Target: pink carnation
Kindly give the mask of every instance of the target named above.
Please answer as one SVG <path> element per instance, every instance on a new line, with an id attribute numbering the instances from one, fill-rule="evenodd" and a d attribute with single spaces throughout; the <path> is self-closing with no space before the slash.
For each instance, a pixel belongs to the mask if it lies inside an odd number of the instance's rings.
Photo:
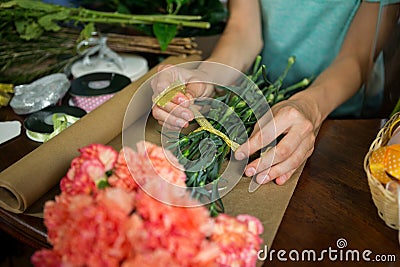
<path id="1" fill-rule="evenodd" d="M 118 152 L 114 150 L 111 146 L 108 146 L 100 144 L 92 144 L 79 150 L 81 154 L 81 158 L 88 159 L 97 159 L 101 162 L 107 172 L 113 168 L 118 155 Z"/>
<path id="2" fill-rule="evenodd" d="M 32 264 L 37 267 L 61 267 L 63 266 L 61 258 L 61 255 L 57 254 L 55 251 L 47 249 L 43 249 L 38 251 L 37 251 L 32 255 L 31 260 Z"/>
<path id="3" fill-rule="evenodd" d="M 178 264 L 168 251 L 161 249 L 157 249 L 154 251 L 152 251 L 146 254 L 139 254 L 135 257 L 129 259 L 123 263 L 121 267 L 167 267 L 165 266 L 172 267 L 182 267 L 182 266 Z"/>
<path id="4" fill-rule="evenodd" d="M 144 219 L 144 227 L 148 233 L 145 250 L 150 251 L 161 249 L 168 251 L 173 259 L 181 266 L 198 266 L 200 261 L 206 265 L 207 262 L 213 262 L 218 253 L 218 248 L 209 242 L 204 243 L 206 239 L 211 233 L 213 224 L 208 211 L 204 206 L 193 207 L 196 203 L 188 194 L 182 195 L 180 191 L 176 196 L 181 204 L 187 204 L 186 207 L 179 207 L 166 204 L 150 196 L 141 189 L 137 195 L 137 213 Z M 154 182 L 147 184 L 147 188 L 152 195 L 160 194 L 162 189 L 163 194 L 169 191 L 169 198 L 172 202 L 173 200 L 175 186 L 167 186 L 159 187 L 159 182 Z M 202 250 L 207 256 L 195 258 Z"/>
<path id="5" fill-rule="evenodd" d="M 73 195 L 82 193 L 85 194 L 91 194 L 97 192 L 97 184 L 102 180 L 107 180 L 107 172 L 113 168 L 118 155 L 118 153 L 111 147 L 98 144 L 94 144 L 87 147 L 80 149 L 80 156 L 72 160 L 70 169 L 68 171 L 66 176 L 62 178 L 60 185 L 61 191 Z"/>
<path id="6" fill-rule="evenodd" d="M 263 225 L 262 224 L 259 219 L 253 216 L 246 214 L 240 214 L 236 216 L 237 220 L 238 220 L 247 224 L 248 231 L 257 236 L 263 233 L 264 229 Z"/>
<path id="7" fill-rule="evenodd" d="M 169 151 L 165 151 L 160 147 L 144 141 L 137 144 L 137 152 L 125 147 L 118 154 L 112 147 L 96 144 L 80 149 L 80 155 L 71 162 L 71 166 L 65 177 L 60 181 L 61 193 L 54 200 L 46 202 L 44 210 L 44 222 L 47 228 L 49 242 L 53 246 L 52 250 L 41 250 L 32 255 L 32 263 L 36 266 L 64 267 L 81 266 L 120 266 L 124 267 L 137 266 L 189 266 L 215 267 L 220 266 L 255 266 L 257 255 L 261 242 L 259 235 L 263 230 L 261 223 L 254 217 L 247 215 L 240 215 L 235 218 L 222 214 L 215 219 L 210 217 L 208 209 L 196 200 L 191 198 L 185 186 L 186 175 L 178 161 Z M 100 181 L 108 182 L 111 187 L 97 188 Z"/>
<path id="8" fill-rule="evenodd" d="M 137 189 L 138 185 L 132 175 L 128 167 L 126 162 L 135 162 L 137 159 L 137 154 L 133 150 L 128 147 L 124 147 L 119 153 L 114 169 L 113 174 L 109 177 L 108 182 L 112 187 L 116 187 L 123 188 L 129 191 L 133 191 Z"/>
<path id="9" fill-rule="evenodd" d="M 107 178 L 106 177 L 104 166 L 97 160 L 87 160 L 73 166 L 65 177 L 60 181 L 60 185 L 61 191 L 71 195 L 75 195 L 83 193 L 88 195 L 97 192 L 97 187 L 96 183 Z M 74 176 L 70 176 L 70 172 L 74 172 Z"/>
<path id="10" fill-rule="evenodd" d="M 263 231 L 262 225 L 258 219 L 249 215 L 239 215 L 237 218 L 231 217 L 225 214 L 220 214 L 215 220 L 215 227 L 211 239 L 214 242 L 219 246 L 222 252 L 217 259 L 217 263 L 221 266 L 226 267 L 236 266 L 245 267 L 251 267 L 256 265 L 258 251 L 259 251 L 262 240 L 259 236 Z"/>
<path id="11" fill-rule="evenodd" d="M 62 256 L 62 262 L 78 266 L 118 266 L 122 261 L 130 256 L 132 252 L 131 243 L 127 241 L 125 230 L 126 228 L 125 224 L 130 224 L 129 216 L 134 208 L 134 194 L 126 192 L 120 189 L 109 188 L 101 191 L 94 197 L 82 194 L 73 196 L 62 194 L 56 198 L 56 202 L 47 202 L 44 211 L 45 224 L 48 230 L 48 238 L 55 252 Z"/>
<path id="12" fill-rule="evenodd" d="M 137 152 L 134 152 L 135 156 L 126 158 L 129 168 L 135 180 L 142 186 L 147 183 L 148 180 L 164 180 L 181 187 L 186 187 L 185 181 L 186 179 L 186 175 L 175 156 L 169 150 L 164 150 L 160 147 L 154 144 L 143 141 L 138 143 L 137 144 Z"/>

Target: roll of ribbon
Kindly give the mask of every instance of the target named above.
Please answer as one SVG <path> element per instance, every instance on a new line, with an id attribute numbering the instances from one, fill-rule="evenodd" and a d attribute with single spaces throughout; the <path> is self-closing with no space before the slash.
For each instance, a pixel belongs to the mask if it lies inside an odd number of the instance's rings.
<path id="1" fill-rule="evenodd" d="M 24 121 L 24 126 L 26 129 L 26 133 L 27 137 L 34 141 L 39 142 L 45 142 L 58 134 L 77 121 L 87 113 L 82 109 L 77 107 L 63 106 L 53 106 L 45 109 L 41 111 L 36 112 L 27 117 Z"/>
<path id="2" fill-rule="evenodd" d="M 126 54 L 117 54 L 121 60 L 121 64 L 116 64 L 119 62 L 109 57 L 101 57 L 100 55 L 92 56 L 88 64 L 84 59 L 80 60 L 73 64 L 71 68 L 71 72 L 74 78 L 78 78 L 84 75 L 94 73 L 107 72 L 111 72 L 120 74 L 130 78 L 132 82 L 138 79 L 149 71 L 148 62 L 144 57 L 138 55 Z"/>
<path id="3" fill-rule="evenodd" d="M 108 100 L 114 96 L 114 94 L 109 94 L 107 95 L 99 96 L 95 97 L 73 96 L 70 103 L 74 106 L 80 107 L 84 110 L 89 113 L 90 112 Z"/>
<path id="4" fill-rule="evenodd" d="M 70 105 L 76 106 L 83 109 L 87 112 L 90 112 L 114 96 L 116 92 L 121 90 L 131 83 L 130 79 L 123 75 L 115 73 L 110 73 L 103 72 L 99 73 L 92 73 L 84 75 L 72 81 L 71 86 L 70 92 L 71 98 Z"/>
<path id="5" fill-rule="evenodd" d="M 38 142 L 45 142 L 49 140 L 61 132 L 74 123 L 80 119 L 78 118 L 73 116 L 62 114 L 54 114 L 52 117 L 52 123 L 54 128 L 53 132 L 49 133 L 42 133 L 31 131 L 27 129 L 26 131 L 26 135 L 32 140 Z"/>

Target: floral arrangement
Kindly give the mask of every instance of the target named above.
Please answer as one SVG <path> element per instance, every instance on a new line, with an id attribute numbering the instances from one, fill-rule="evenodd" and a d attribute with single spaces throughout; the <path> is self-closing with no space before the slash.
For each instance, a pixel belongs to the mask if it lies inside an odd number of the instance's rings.
<path id="1" fill-rule="evenodd" d="M 304 78 L 293 84 L 285 85 L 284 80 L 294 64 L 296 60 L 295 56 L 288 57 L 286 68 L 275 81 L 270 81 L 267 74 L 267 68 L 263 63 L 260 54 L 253 64 L 253 68 L 244 81 L 239 79 L 240 84 L 231 86 L 219 86 L 218 88 L 226 93 L 218 95 L 213 102 L 202 100 L 195 102 L 200 106 L 209 106 L 207 114 L 203 114 L 209 121 L 212 127 L 229 137 L 229 139 L 239 145 L 244 143 L 251 134 L 258 119 L 268 112 L 268 108 L 288 98 L 311 83 L 312 77 L 308 78 Z M 192 187 L 198 197 L 204 196 L 214 201 L 210 204 L 210 211 L 215 215 L 224 212 L 224 207 L 221 200 L 217 195 L 219 190 L 215 190 L 211 193 L 195 190 L 200 187 L 206 184 L 211 184 L 217 188 L 221 178 L 220 174 L 224 162 L 229 156 L 231 148 L 221 136 L 200 127 L 199 129 L 188 133 L 179 133 L 179 136 L 171 135 L 168 148 L 174 153 L 183 164 L 186 170 L 187 179 L 186 183 L 188 187 Z M 203 140 L 211 140 L 215 147 L 216 154 L 212 159 L 211 163 L 205 168 L 193 168 L 193 164 L 196 164 L 202 157 L 206 158 L 206 153 L 199 153 L 204 144 L 200 145 Z"/>
<path id="2" fill-rule="evenodd" d="M 61 193 L 53 200 L 46 202 L 44 209 L 44 222 L 48 231 L 48 240 L 53 248 L 40 250 L 34 253 L 31 259 L 34 266 L 213 266 L 255 266 L 262 239 L 258 236 L 264 231 L 262 225 L 258 219 L 249 215 L 240 215 L 233 217 L 222 213 L 216 217 L 211 217 L 208 209 L 192 198 L 185 188 L 186 174 L 179 166 L 178 160 L 169 152 L 154 144 L 143 141 L 138 143 L 136 152 L 126 146 L 118 152 L 111 147 L 98 144 L 93 144 L 80 149 L 80 155 L 72 160 L 70 168 L 60 183 Z M 153 197 L 159 195 L 170 203 L 179 200 L 180 206 L 166 204 Z"/>

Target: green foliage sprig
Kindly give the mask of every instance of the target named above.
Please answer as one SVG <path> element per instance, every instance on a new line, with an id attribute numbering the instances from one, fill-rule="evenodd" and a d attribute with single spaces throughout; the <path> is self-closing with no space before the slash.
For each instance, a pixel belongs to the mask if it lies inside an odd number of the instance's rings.
<path id="1" fill-rule="evenodd" d="M 73 22 L 75 25 L 81 23 L 85 25 L 92 23 L 114 24 L 123 26 L 130 25 L 152 25 L 153 33 L 159 41 L 161 49 L 165 50 L 169 43 L 176 34 L 179 27 L 210 28 L 210 23 L 201 21 L 202 17 L 198 16 L 169 14 L 146 14 L 142 15 L 126 14 L 115 12 L 107 12 L 92 10 L 81 7 L 77 8 L 73 7 L 66 7 L 33 0 L 13 0 L 0 3 L 0 30 L 10 26 L 14 26 L 20 37 L 26 40 L 31 40 L 40 37 L 45 31 L 59 31 L 61 28 L 60 23 L 64 23 Z"/>

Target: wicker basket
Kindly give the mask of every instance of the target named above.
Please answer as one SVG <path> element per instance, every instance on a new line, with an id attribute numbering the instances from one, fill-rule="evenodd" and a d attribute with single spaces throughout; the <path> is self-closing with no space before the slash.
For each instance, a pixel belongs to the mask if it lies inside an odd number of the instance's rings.
<path id="1" fill-rule="evenodd" d="M 384 185 L 371 174 L 370 169 L 369 163 L 369 159 L 373 151 L 387 144 L 391 136 L 392 132 L 400 123 L 400 111 L 391 117 L 385 124 L 383 128 L 378 132 L 376 139 L 372 143 L 368 152 L 364 160 L 364 169 L 366 173 L 368 178 L 368 182 L 372 197 L 374 203 L 377 208 L 378 214 L 385 222 L 388 226 L 394 229 L 399 230 L 399 207 L 398 202 L 397 195 L 386 189 Z"/>

